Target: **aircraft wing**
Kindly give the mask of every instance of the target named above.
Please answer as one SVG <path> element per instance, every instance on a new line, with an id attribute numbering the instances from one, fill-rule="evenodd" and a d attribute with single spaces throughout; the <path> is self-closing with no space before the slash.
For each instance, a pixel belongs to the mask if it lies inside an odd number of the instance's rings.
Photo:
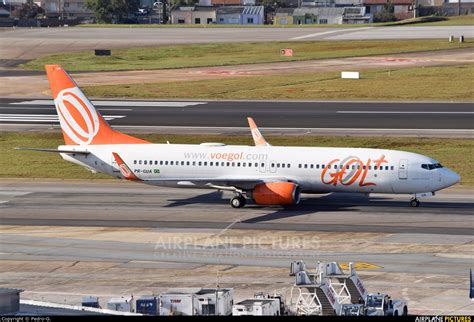
<path id="1" fill-rule="evenodd" d="M 157 184 L 164 184 L 173 182 L 180 186 L 187 187 L 202 187 L 213 188 L 221 190 L 229 190 L 233 191 L 238 190 L 249 190 L 253 189 L 257 185 L 262 183 L 273 182 L 295 182 L 289 178 L 279 177 L 265 178 L 194 178 L 190 179 L 182 178 L 170 178 L 154 180 L 144 180 L 144 183 Z"/>

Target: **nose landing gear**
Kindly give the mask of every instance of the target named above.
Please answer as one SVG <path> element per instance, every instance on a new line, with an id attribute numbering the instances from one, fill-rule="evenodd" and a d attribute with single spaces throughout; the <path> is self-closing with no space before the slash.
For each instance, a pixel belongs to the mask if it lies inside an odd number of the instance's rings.
<path id="1" fill-rule="evenodd" d="M 420 203 L 420 201 L 416 198 L 412 198 L 410 201 L 411 208 L 412 207 L 419 207 Z"/>

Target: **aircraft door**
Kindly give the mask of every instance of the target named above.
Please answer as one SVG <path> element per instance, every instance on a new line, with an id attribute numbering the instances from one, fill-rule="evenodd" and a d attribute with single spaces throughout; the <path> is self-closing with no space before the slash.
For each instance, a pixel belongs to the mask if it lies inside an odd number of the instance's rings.
<path id="1" fill-rule="evenodd" d="M 276 171 L 276 162 L 274 161 L 270 161 L 269 164 L 269 168 L 270 166 L 269 170 L 271 173 L 275 173 Z"/>
<path id="2" fill-rule="evenodd" d="M 408 161 L 407 159 L 403 159 L 399 161 L 399 179 L 404 180 L 406 180 L 408 177 Z"/>
<path id="3" fill-rule="evenodd" d="M 259 161 L 259 170 L 262 174 L 263 173 L 266 171 L 266 163 L 261 161 L 260 163 Z"/>

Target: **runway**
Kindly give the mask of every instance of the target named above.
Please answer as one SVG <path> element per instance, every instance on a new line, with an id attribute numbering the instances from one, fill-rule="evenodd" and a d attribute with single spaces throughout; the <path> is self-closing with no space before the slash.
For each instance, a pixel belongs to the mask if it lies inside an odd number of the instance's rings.
<path id="1" fill-rule="evenodd" d="M 441 192 L 432 199 L 422 200 L 421 208 L 410 208 L 408 201 L 410 196 L 374 195 L 367 199 L 364 195 L 352 194 L 304 195 L 301 204 L 290 208 L 274 207 L 266 207 L 250 204 L 244 209 L 233 210 L 228 203 L 231 195 L 211 190 L 204 190 L 159 188 L 119 181 L 77 182 L 47 181 L 38 183 L 12 180 L 3 180 L 0 186 L 0 220 L 2 224 L 15 225 L 99 227 L 154 227 L 165 228 L 274 230 L 345 232 L 411 233 L 457 235 L 472 235 L 474 224 L 472 217 L 472 211 L 474 204 L 470 190 Z"/>
<path id="2" fill-rule="evenodd" d="M 195 133 L 210 134 L 239 134 L 248 132 L 247 116 L 252 116 L 265 134 L 368 135 L 391 135 L 471 137 L 474 133 L 474 110 L 471 103 L 388 103 L 366 102 L 302 102 L 290 101 L 286 102 L 258 101 L 94 101 L 98 109 L 113 126 L 124 131 L 135 132 L 176 133 L 191 134 Z M 25 100 L 0 98 L 0 123 L 3 131 L 45 129 L 59 126 L 55 109 L 51 100 Z"/>
<path id="3" fill-rule="evenodd" d="M 33 58 L 43 55 L 60 52 L 85 50 L 98 47 L 105 48 L 124 48 L 123 40 L 127 38 L 127 46 L 156 46 L 162 44 L 206 43 L 226 42 L 267 41 L 296 41 L 329 40 L 382 39 L 447 39 L 451 35 L 458 37 L 463 34 L 467 39 L 474 36 L 472 29 L 468 26 L 400 26 L 396 27 L 331 28 L 173 28 L 57 28 L 19 29 L 2 32 L 2 46 L 0 50 L 0 66 L 13 66 Z"/>
<path id="4" fill-rule="evenodd" d="M 235 301 L 250 297 L 257 291 L 282 292 L 289 300 L 294 278 L 288 276 L 289 262 L 303 259 L 313 271 L 317 261 L 355 262 L 361 267 L 358 272 L 369 290 L 387 292 L 393 297 L 408 300 L 411 314 L 466 314 L 473 308 L 466 294 L 469 283 L 468 274 L 473 254 L 474 232 L 472 189 L 458 187 L 441 192 L 432 199 L 424 200 L 420 208 L 409 208 L 408 196 L 374 195 L 368 199 L 357 194 L 304 195 L 301 204 L 289 209 L 251 205 L 242 209 L 231 209 L 228 203 L 229 195 L 211 191 L 159 188 L 116 180 L 78 181 L 5 179 L 0 182 L 0 282 L 7 287 L 19 287 L 27 290 L 21 295 L 28 299 L 65 303 L 77 303 L 81 296 L 93 294 L 104 300 L 127 294 L 155 294 L 178 287 L 234 287 Z"/>

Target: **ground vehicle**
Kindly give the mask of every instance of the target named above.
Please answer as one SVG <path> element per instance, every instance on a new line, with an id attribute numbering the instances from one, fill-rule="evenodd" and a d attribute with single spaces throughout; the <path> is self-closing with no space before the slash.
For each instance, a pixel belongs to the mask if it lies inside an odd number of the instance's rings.
<path id="1" fill-rule="evenodd" d="M 402 300 L 392 300 L 389 295 L 385 294 L 377 293 L 367 294 L 366 303 L 366 315 L 371 316 L 399 316 L 408 314 L 408 310 L 407 303 Z"/>
<path id="2" fill-rule="evenodd" d="M 361 316 L 365 315 L 365 306 L 362 304 L 344 304 L 341 306 L 341 310 L 340 315 L 343 316 Z"/>

